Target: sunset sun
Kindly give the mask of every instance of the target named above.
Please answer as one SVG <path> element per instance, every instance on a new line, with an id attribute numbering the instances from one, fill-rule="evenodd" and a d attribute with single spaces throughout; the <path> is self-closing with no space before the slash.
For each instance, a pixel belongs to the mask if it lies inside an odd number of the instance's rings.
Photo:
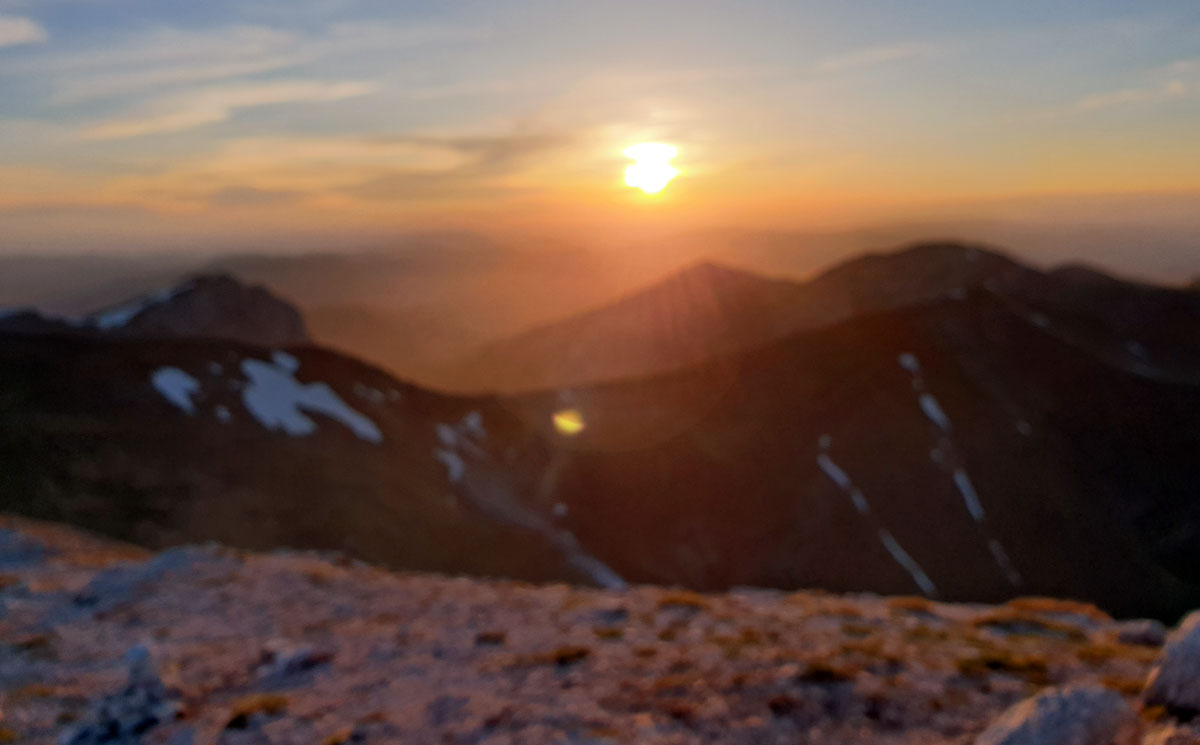
<path id="1" fill-rule="evenodd" d="M 680 172 L 669 162 L 679 154 L 677 148 L 669 144 L 655 143 L 643 143 L 624 149 L 623 154 L 635 162 L 625 170 L 625 182 L 628 186 L 639 189 L 647 194 L 656 194 L 662 191 Z"/>

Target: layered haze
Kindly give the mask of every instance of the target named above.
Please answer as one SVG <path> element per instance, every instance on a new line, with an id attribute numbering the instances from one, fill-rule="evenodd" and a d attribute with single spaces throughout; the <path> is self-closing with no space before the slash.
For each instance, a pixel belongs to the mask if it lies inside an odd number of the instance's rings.
<path id="1" fill-rule="evenodd" d="M 762 0 L 738 4 L 736 15 L 723 3 L 415 2 L 218 2 L 188 7 L 117 0 L 110 2 L 0 0 L 0 252 L 204 253 L 333 250 L 400 245 L 411 234 L 460 230 L 538 248 L 570 246 L 636 254 L 671 244 L 675 266 L 711 250 L 710 242 L 680 236 L 853 234 L 853 251 L 933 235 L 958 235 L 1017 247 L 1042 261 L 1082 258 L 1164 281 L 1200 272 L 1194 253 L 1200 185 L 1200 62 L 1195 52 L 1200 21 L 1192 4 L 1174 1 L 971 4 L 932 0 L 898 6 L 874 0 L 844 7 Z M 677 146 L 680 178 L 652 197 L 623 185 L 624 149 L 656 140 Z"/>

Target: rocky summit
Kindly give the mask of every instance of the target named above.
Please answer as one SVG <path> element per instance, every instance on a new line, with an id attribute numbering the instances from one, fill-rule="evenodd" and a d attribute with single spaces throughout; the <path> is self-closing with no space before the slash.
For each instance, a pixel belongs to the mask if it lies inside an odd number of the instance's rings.
<path id="1" fill-rule="evenodd" d="M 332 555 L 288 552 L 249 554 L 215 546 L 174 549 L 155 555 L 49 524 L 5 518 L 0 529 L 0 741 L 28 743 L 730 743 L 986 743 L 1064 745 L 1200 742 L 1187 711 L 1145 697 L 1145 680 L 1171 681 L 1191 659 L 1188 623 L 1162 650 L 1144 622 L 1118 622 L 1087 605 L 1031 597 L 996 606 L 937 603 L 917 598 L 739 589 L 720 595 L 645 586 L 615 591 L 391 573 Z"/>

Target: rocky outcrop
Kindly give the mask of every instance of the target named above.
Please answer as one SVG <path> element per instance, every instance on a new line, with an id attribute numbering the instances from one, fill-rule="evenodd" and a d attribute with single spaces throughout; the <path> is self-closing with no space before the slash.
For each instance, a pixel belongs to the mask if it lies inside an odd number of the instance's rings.
<path id="1" fill-rule="evenodd" d="M 1187 617 L 1183 623 L 1169 638 L 1158 665 L 1149 677 L 1144 697 L 1147 704 L 1153 706 L 1163 706 L 1172 714 L 1190 719 L 1200 713 L 1200 612 L 1194 612 Z"/>
<path id="2" fill-rule="evenodd" d="M 1048 690 L 1011 708 L 976 740 L 976 745 L 1136 745 L 1140 735 L 1138 718 L 1131 706 L 1116 692 L 1095 686 Z"/>
<path id="3" fill-rule="evenodd" d="M 302 314 L 292 305 L 262 286 L 249 286 L 228 275 L 207 275 L 190 279 L 173 288 L 144 296 L 92 316 L 90 321 L 93 326 L 108 333 L 145 338 L 204 338 L 230 340 L 258 346 L 288 346 L 308 343 L 309 337 Z"/>
<path id="4" fill-rule="evenodd" d="M 648 586 L 608 591 L 391 573 L 335 557 L 283 551 L 255 555 L 216 547 L 176 549 L 154 557 L 75 538 L 75 531 L 0 517 L 0 732 L 21 743 L 295 743 L 490 742 L 679 745 L 815 742 L 902 745 L 963 745 L 979 732 L 987 745 L 1109 745 L 1131 743 L 1133 718 L 1127 701 L 1151 665 L 1144 648 L 1115 642 L 1118 623 L 1080 605 L 1039 598 L 996 607 L 936 603 L 922 599 L 745 590 L 708 595 Z M 1163 721 L 1147 744 L 1188 745 L 1189 729 Z M 1008 709 L 1030 690 L 1051 680 L 1064 686 Z M 1099 679 L 1121 691 L 1077 687 Z"/>

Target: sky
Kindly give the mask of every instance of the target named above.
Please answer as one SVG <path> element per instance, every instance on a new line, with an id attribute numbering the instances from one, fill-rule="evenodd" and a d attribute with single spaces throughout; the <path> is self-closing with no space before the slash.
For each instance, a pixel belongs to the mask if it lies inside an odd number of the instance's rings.
<path id="1" fill-rule="evenodd" d="M 352 246 L 412 231 L 454 229 L 571 236 L 595 242 L 660 231 L 719 229 L 824 230 L 893 223 L 964 225 L 992 221 L 1137 233 L 1140 224 L 1187 239 L 1200 231 L 1200 6 L 1193 0 L 1085 0 L 978 2 L 963 0 L 737 0 L 404 0 L 212 0 L 187 3 L 156 0 L 0 0 L 0 251 L 177 250 L 199 247 Z M 623 185 L 624 148 L 645 141 L 676 145 L 681 176 L 659 195 L 648 196 Z"/>

